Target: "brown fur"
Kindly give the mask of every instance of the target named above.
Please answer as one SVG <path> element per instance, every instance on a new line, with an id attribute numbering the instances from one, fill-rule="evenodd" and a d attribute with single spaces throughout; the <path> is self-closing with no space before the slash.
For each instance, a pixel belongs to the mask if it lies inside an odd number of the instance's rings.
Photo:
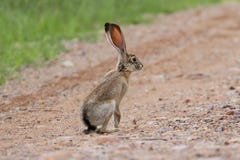
<path id="1" fill-rule="evenodd" d="M 117 65 L 117 69 L 110 72 L 105 76 L 103 81 L 86 97 L 82 106 L 82 117 L 84 124 L 89 128 L 83 132 L 88 133 L 97 130 L 98 133 L 112 132 L 107 130 L 107 125 L 112 115 L 114 115 L 114 125 L 115 129 L 112 131 L 117 131 L 119 123 L 120 123 L 121 115 L 119 107 L 120 103 L 128 88 L 129 79 L 131 72 L 138 71 L 136 70 L 141 70 L 143 66 L 136 56 L 131 54 L 128 54 L 125 47 L 126 47 L 124 38 L 119 26 L 115 24 L 105 23 L 105 29 L 107 37 L 111 44 L 118 50 L 120 55 L 119 58 L 119 62 Z"/>

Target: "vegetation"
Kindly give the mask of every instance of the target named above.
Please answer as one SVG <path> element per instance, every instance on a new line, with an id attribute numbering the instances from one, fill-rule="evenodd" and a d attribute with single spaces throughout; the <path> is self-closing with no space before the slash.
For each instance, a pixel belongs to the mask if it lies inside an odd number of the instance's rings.
<path id="1" fill-rule="evenodd" d="M 22 67 L 30 65 L 38 65 L 45 61 L 54 57 L 64 49 L 61 42 L 64 40 L 70 40 L 74 38 L 79 38 L 87 40 L 96 39 L 96 31 L 103 27 L 103 24 L 107 21 L 111 21 L 121 23 L 139 23 L 144 21 L 143 15 L 147 13 L 167 13 L 199 5 L 219 2 L 222 0 L 120 0 L 122 1 L 116 0 L 1 0 L 0 3 L 0 56 L 0 84 L 4 82 L 9 76 L 11 76 Z"/>

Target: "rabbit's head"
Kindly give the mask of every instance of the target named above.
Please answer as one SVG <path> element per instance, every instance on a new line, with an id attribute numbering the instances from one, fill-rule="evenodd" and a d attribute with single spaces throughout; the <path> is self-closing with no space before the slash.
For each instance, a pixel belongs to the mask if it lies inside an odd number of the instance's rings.
<path id="1" fill-rule="evenodd" d="M 117 67 L 117 69 L 120 73 L 120 71 L 127 72 L 131 72 L 139 70 L 141 70 L 143 67 L 142 63 L 139 60 L 134 54 L 128 54 L 126 48 L 126 44 L 124 38 L 124 37 L 119 26 L 115 24 L 107 23 L 106 22 L 105 27 L 106 36 L 111 45 L 115 48 L 116 48 L 119 54 L 118 62 Z"/>

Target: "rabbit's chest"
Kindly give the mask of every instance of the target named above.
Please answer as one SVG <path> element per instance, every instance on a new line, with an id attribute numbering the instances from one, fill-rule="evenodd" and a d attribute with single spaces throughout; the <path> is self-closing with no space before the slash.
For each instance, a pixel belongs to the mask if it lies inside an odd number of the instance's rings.
<path id="1" fill-rule="evenodd" d="M 129 86 L 127 82 L 123 82 L 125 83 L 122 83 L 122 87 L 120 97 L 121 98 L 125 95 L 127 91 Z"/>

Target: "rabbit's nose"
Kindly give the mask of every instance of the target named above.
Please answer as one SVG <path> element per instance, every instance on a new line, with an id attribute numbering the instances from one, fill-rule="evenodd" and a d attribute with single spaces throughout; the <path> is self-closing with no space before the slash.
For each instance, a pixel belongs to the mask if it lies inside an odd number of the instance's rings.
<path id="1" fill-rule="evenodd" d="M 139 71 L 140 70 L 143 68 L 143 64 L 139 64 L 138 67 Z"/>

